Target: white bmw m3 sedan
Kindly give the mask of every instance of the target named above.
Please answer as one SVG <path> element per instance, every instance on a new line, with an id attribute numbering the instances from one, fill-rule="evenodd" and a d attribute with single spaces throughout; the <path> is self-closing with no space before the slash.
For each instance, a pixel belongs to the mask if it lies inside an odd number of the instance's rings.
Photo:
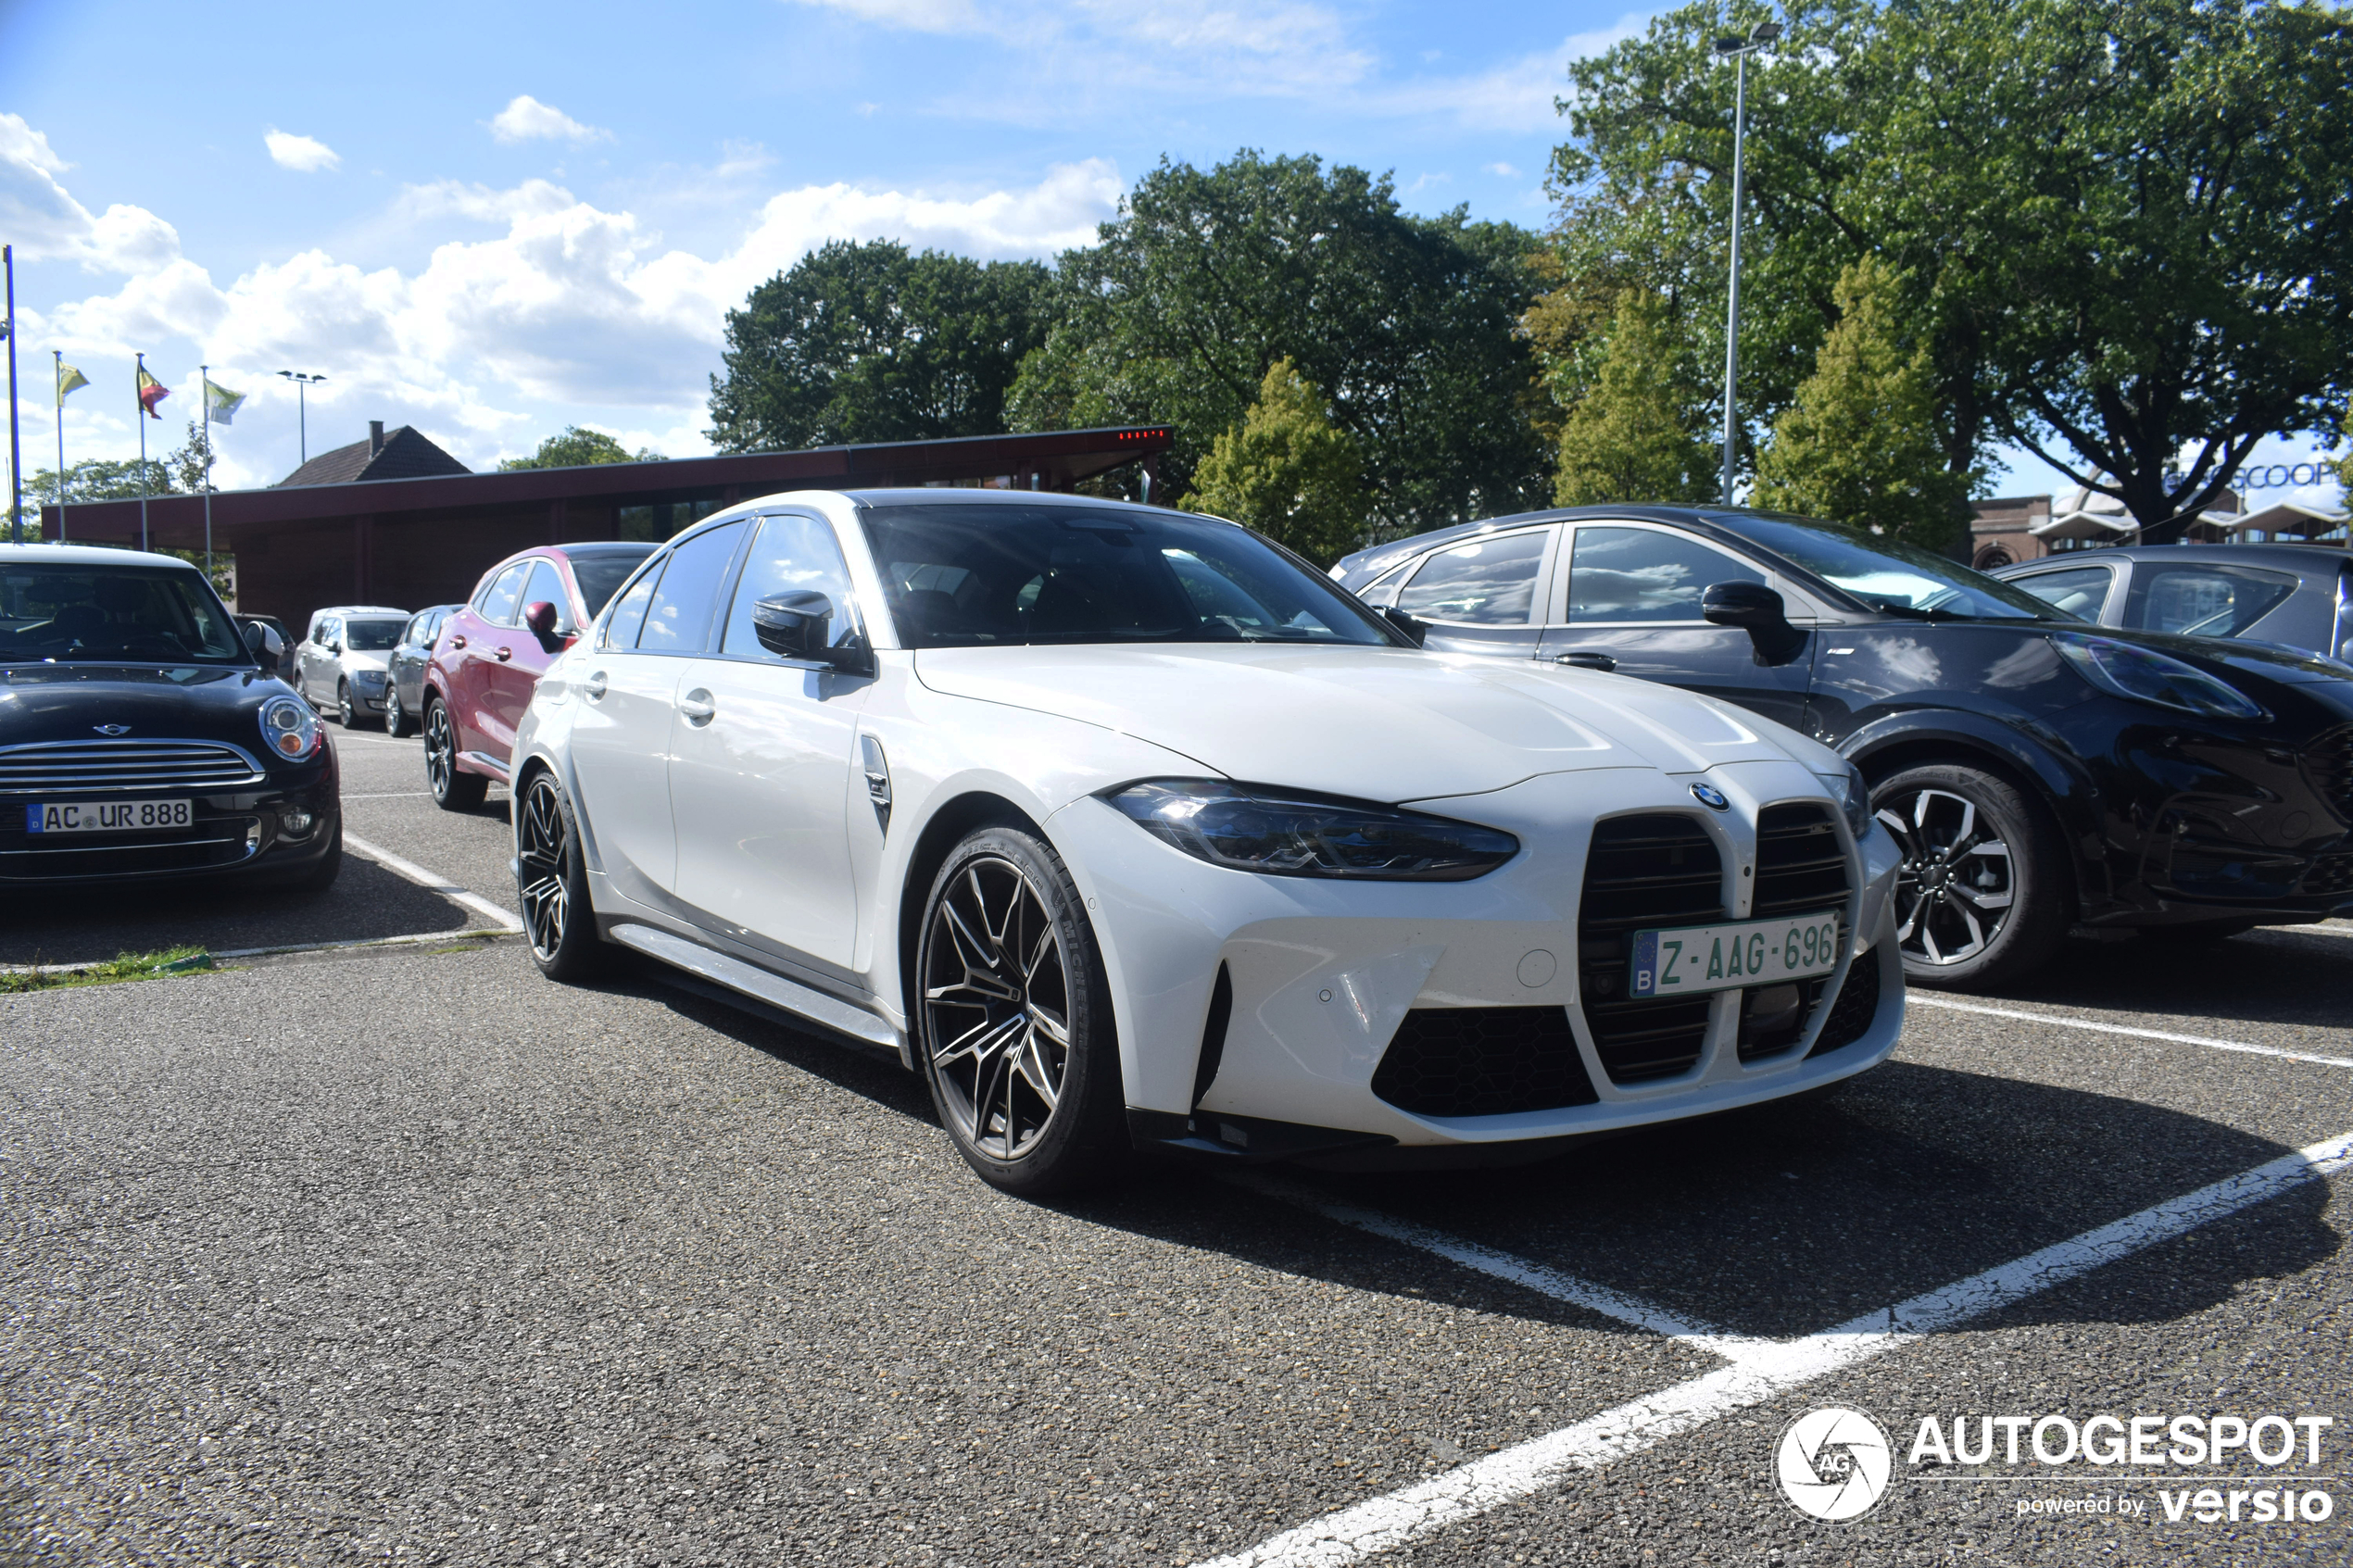
<path id="1" fill-rule="evenodd" d="M 1604 673 L 1429 653 L 1302 561 L 1239 525 L 1178 512 L 1056 495 L 939 489 L 784 494 L 720 512 L 657 551 L 540 682 L 514 741 L 515 871 L 535 960 L 555 980 L 585 979 L 618 944 L 920 1071 L 961 1153 L 989 1182 L 1036 1195 L 1100 1181 L 1138 1148 L 1349 1166 L 1523 1159 L 1584 1135 L 1743 1107 L 1825 1086 L 1882 1061 L 1899 1032 L 1904 985 L 1889 897 L 1899 857 L 1846 761 L 1796 734 L 1715 700 Z"/>

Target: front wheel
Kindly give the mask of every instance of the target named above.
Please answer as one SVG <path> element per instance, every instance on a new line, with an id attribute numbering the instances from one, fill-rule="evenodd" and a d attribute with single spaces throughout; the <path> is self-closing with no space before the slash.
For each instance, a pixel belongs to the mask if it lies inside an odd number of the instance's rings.
<path id="1" fill-rule="evenodd" d="M 2056 825 L 2041 804 L 1998 775 L 1956 763 L 1906 769 L 1878 783 L 1871 793 L 1876 815 L 1903 852 L 1895 893 L 1898 940 L 1907 982 L 1933 986 L 1973 987 L 1995 985 L 2021 978 L 2052 958 L 2071 920 L 2066 848 Z"/>
<path id="2" fill-rule="evenodd" d="M 336 699 L 337 707 L 337 722 L 346 730 L 356 728 L 358 723 L 358 714 L 347 680 L 338 680 Z"/>
<path id="3" fill-rule="evenodd" d="M 407 715 L 396 686 L 387 690 L 387 704 L 384 722 L 387 735 L 396 738 L 404 738 L 416 733 L 417 725 Z"/>
<path id="4" fill-rule="evenodd" d="M 544 771 L 535 774 L 522 799 L 517 833 L 517 875 L 519 901 L 534 960 L 547 977 L 563 984 L 578 984 L 595 977 L 602 970 L 605 953 L 589 897 L 581 841 L 572 807 L 553 775 Z"/>
<path id="5" fill-rule="evenodd" d="M 1045 1196 L 1099 1184 L 1115 1173 L 1126 1153 L 1124 1100 L 1109 986 L 1093 932 L 1067 871 L 1052 849 L 1026 832 L 993 826 L 970 834 L 954 849 L 934 880 L 923 919 L 914 1023 L 927 1082 L 939 1117 L 969 1165 L 992 1185 L 1025 1196 Z"/>
<path id="6" fill-rule="evenodd" d="M 458 768 L 454 728 L 443 700 L 428 696 L 425 713 L 425 757 L 429 786 L 436 804 L 446 810 L 465 811 L 478 808 L 485 797 L 488 781 L 479 775 L 461 772 Z"/>

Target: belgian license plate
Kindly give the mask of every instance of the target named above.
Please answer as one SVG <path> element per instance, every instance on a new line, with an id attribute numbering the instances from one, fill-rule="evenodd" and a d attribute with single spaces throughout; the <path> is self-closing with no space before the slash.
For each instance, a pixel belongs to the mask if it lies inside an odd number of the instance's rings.
<path id="1" fill-rule="evenodd" d="M 1837 967 L 1843 916 L 1835 910 L 1777 919 L 1635 932 L 1632 938 L 1629 994 L 1637 998 L 1705 994 L 1730 988 L 1772 984 L 1826 973 Z"/>
<path id="2" fill-rule="evenodd" d="M 191 803 L 184 799 L 29 804 L 26 808 L 27 832 L 33 834 L 147 832 L 188 829 L 194 824 Z"/>

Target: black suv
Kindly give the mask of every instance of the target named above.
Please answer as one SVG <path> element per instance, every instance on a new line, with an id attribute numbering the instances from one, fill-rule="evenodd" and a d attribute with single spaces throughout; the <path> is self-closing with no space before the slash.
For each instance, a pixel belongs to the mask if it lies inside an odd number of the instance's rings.
<path id="1" fill-rule="evenodd" d="M 1439 531 L 1355 554 L 1333 568 L 1334 578 L 1414 627 L 1430 649 L 1515 658 L 1673 684 L 1730 700 L 1835 746 L 1863 769 L 1877 812 L 1905 854 L 1897 910 L 1907 974 L 1929 985 L 1998 985 L 2042 963 L 2071 927 L 2132 928 L 2190 940 L 2353 912 L 2353 683 L 2340 664 L 2263 645 L 2102 627 L 1940 556 L 1837 524 L 1755 510 L 1624 506 L 1531 513 Z"/>

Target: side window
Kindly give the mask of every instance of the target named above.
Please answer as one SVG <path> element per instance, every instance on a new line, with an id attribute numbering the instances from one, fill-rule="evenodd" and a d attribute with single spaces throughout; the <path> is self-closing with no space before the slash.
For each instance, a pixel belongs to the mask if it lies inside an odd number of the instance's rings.
<path id="1" fill-rule="evenodd" d="M 1550 530 L 1540 530 L 1482 539 L 1437 552 L 1423 562 L 1397 597 L 1396 607 L 1422 619 L 1435 621 L 1477 624 L 1525 625 L 1530 619 L 1540 569 Z"/>
<path id="2" fill-rule="evenodd" d="M 761 598 L 790 590 L 811 590 L 827 595 L 836 609 L 828 627 L 828 646 L 840 646 L 859 629 L 846 562 L 830 524 L 797 514 L 764 518 L 733 596 L 721 650 L 724 654 L 774 659 L 757 641 L 752 620 L 753 606 Z"/>
<path id="3" fill-rule="evenodd" d="M 427 614 L 422 613 L 412 618 L 403 629 L 398 641 L 401 645 L 411 646 L 423 642 L 431 617 Z"/>
<path id="4" fill-rule="evenodd" d="M 624 650 L 635 647 L 659 579 L 666 563 L 666 558 L 658 557 L 635 580 L 614 606 L 606 624 L 599 646 L 608 649 Z"/>
<path id="5" fill-rule="evenodd" d="M 2097 621 L 2113 583 L 2113 572 L 2107 567 L 2086 567 L 2044 572 L 2009 579 L 2014 585 L 2062 610 L 2091 621 Z"/>
<path id="6" fill-rule="evenodd" d="M 331 616 L 324 619 L 321 624 L 318 641 L 323 646 L 332 646 L 339 644 L 342 627 L 340 618 Z"/>
<path id="7" fill-rule="evenodd" d="M 745 529 L 737 521 L 695 536 L 673 549 L 648 608 L 637 645 L 640 650 L 676 653 L 700 653 L 706 648 L 716 599 Z"/>
<path id="8" fill-rule="evenodd" d="M 518 562 L 502 572 L 477 598 L 473 607 L 484 620 L 494 624 L 510 625 L 514 623 L 521 587 L 531 562 Z"/>
<path id="9" fill-rule="evenodd" d="M 573 620 L 570 596 L 553 563 L 543 557 L 533 561 L 526 583 L 517 601 L 517 621 L 521 619 L 522 611 L 534 603 L 547 602 L 556 606 L 559 631 L 569 631 Z"/>
<path id="10" fill-rule="evenodd" d="M 1568 579 L 1568 615 L 1571 622 L 1700 622 L 1703 591 L 1715 583 L 1733 581 L 1765 583 L 1763 572 L 1714 547 L 1684 536 L 1657 530 L 1602 525 L 1578 528 Z"/>
<path id="11" fill-rule="evenodd" d="M 2237 567 L 2197 563 L 2155 563 L 2145 560 L 2135 565 L 2123 617 L 2124 623 L 2134 628 L 2182 634 L 2226 637 L 2241 634 L 2294 593 L 2296 580 L 2285 575 Z"/>

